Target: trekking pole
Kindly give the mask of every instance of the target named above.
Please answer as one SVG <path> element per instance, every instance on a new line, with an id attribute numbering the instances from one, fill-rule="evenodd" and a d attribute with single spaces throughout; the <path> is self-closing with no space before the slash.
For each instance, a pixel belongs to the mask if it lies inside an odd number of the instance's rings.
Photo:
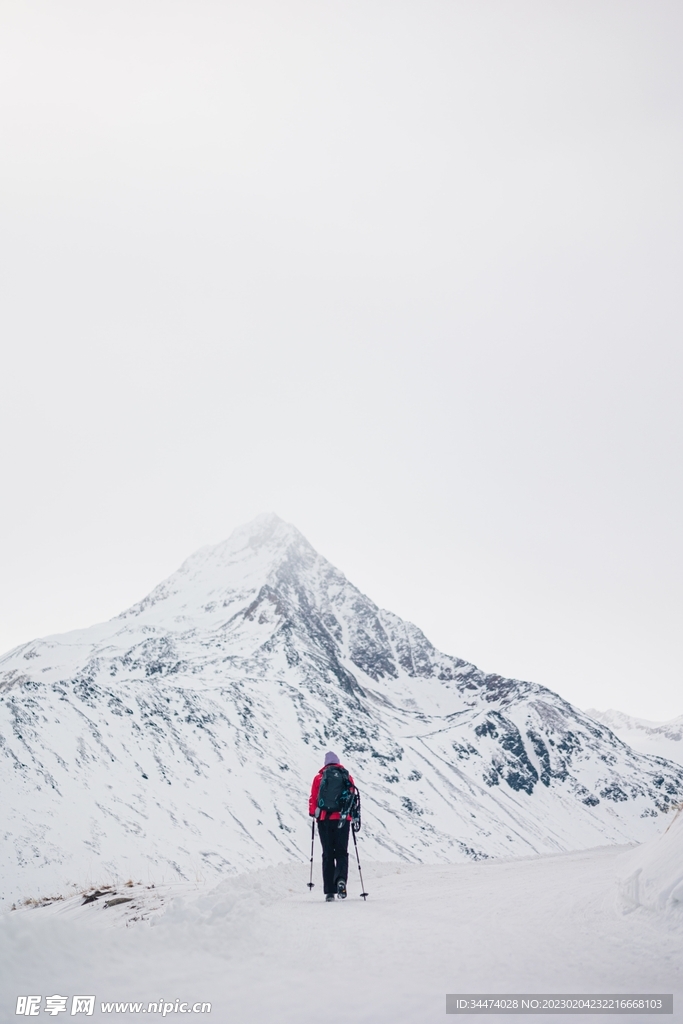
<path id="1" fill-rule="evenodd" d="M 362 874 L 358 850 L 355 831 L 354 831 L 352 826 L 351 828 L 354 845 L 358 867 L 361 883 L 362 891 L 360 895 L 365 900 L 369 894 L 365 890 Z"/>
<path id="2" fill-rule="evenodd" d="M 313 869 L 314 848 L 315 828 L 315 818 L 312 822 L 311 849 L 310 864 L 310 879 L 307 885 L 310 892 L 314 886 L 312 879 Z"/>

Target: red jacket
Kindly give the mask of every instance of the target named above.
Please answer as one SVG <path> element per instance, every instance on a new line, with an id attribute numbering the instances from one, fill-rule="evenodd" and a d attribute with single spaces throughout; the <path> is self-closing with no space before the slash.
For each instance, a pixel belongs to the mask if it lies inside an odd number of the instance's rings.
<path id="1" fill-rule="evenodd" d="M 318 795 L 324 769 L 331 766 L 326 764 L 316 775 L 313 780 L 309 802 L 309 816 L 314 816 L 317 808 Z M 340 819 L 340 812 L 331 812 L 329 815 L 330 820 L 336 819 Z M 328 812 L 321 810 L 319 816 L 320 820 L 324 820 L 328 816 Z M 356 790 L 353 779 L 349 773 L 349 779 L 352 791 Z M 347 813 L 346 819 L 351 821 L 351 815 Z M 339 764 L 335 767 L 344 767 Z"/>

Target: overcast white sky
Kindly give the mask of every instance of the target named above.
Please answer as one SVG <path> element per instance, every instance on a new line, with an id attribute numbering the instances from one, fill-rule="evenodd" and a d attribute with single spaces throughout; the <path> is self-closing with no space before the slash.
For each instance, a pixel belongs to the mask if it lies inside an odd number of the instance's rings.
<path id="1" fill-rule="evenodd" d="M 512 0 L 238 0 L 3 0 L 0 10 L 1 369 L 0 647 L 109 618 L 142 596 L 198 546 L 222 539 L 260 511 L 277 511 L 377 602 L 416 622 L 438 646 L 496 672 L 542 682 L 576 703 L 662 719 L 683 713 L 682 646 L 681 325 L 683 150 L 683 4 L 664 0 Z"/>

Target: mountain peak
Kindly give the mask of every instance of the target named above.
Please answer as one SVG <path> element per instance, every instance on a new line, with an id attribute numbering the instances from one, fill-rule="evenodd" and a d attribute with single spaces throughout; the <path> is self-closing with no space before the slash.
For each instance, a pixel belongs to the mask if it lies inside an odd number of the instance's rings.
<path id="1" fill-rule="evenodd" d="M 603 712 L 591 708 L 585 712 L 596 721 L 608 728 L 630 747 L 648 755 L 663 757 L 683 766 L 683 715 L 665 722 L 647 720 L 631 716 L 623 712 L 611 708 Z"/>
<path id="2" fill-rule="evenodd" d="M 246 544 L 250 547 L 257 550 L 266 547 L 287 545 L 292 542 L 302 543 L 310 547 L 307 540 L 295 526 L 285 521 L 272 512 L 261 514 L 242 526 L 236 528 L 224 544 L 235 546 L 239 544 Z"/>
<path id="3" fill-rule="evenodd" d="M 247 591 L 256 591 L 276 575 L 283 564 L 295 561 L 310 564 L 317 559 L 323 560 L 296 527 L 272 513 L 266 513 L 235 529 L 227 539 L 216 544 L 202 547 L 187 559 L 176 572 L 161 583 L 142 600 L 122 613 L 119 618 L 137 617 L 163 602 L 166 617 L 171 606 L 176 606 L 176 614 L 182 618 L 199 613 L 204 617 L 207 607 L 219 604 L 226 610 L 237 600 L 242 600 Z"/>

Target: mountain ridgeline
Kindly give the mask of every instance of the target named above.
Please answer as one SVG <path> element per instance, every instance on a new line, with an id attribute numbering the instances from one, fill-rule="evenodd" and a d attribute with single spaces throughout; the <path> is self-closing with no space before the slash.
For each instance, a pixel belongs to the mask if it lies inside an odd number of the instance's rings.
<path id="1" fill-rule="evenodd" d="M 0 768 L 3 778 L 2 898 L 130 877 L 145 881 L 204 880 L 281 861 L 306 859 L 308 787 L 326 749 L 339 750 L 363 793 L 364 827 L 362 838 L 366 858 L 433 862 L 554 852 L 649 838 L 661 826 L 657 819 L 683 798 L 683 768 L 664 759 L 636 753 L 605 727 L 542 686 L 486 674 L 471 664 L 435 650 L 418 628 L 373 604 L 290 525 L 269 514 L 237 530 L 226 542 L 200 550 L 139 603 L 107 623 L 25 644 L 0 658 Z"/>

